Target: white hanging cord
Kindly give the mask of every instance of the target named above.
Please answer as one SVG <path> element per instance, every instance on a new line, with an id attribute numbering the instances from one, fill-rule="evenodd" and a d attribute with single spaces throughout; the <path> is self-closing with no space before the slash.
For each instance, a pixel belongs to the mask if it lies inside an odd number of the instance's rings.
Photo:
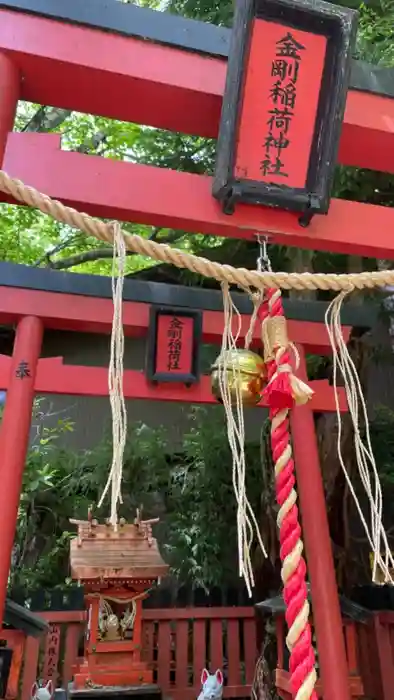
<path id="1" fill-rule="evenodd" d="M 111 338 L 108 382 L 112 419 L 113 454 L 111 468 L 108 479 L 99 503 L 100 508 L 111 486 L 111 501 L 110 522 L 116 530 L 118 522 L 118 503 L 122 503 L 121 491 L 124 453 L 127 435 L 127 415 L 123 389 L 124 333 L 123 329 L 122 306 L 126 258 L 126 248 L 119 223 L 114 223 L 114 239 L 112 273 L 112 283 L 113 305 L 114 309 Z"/>
<path id="2" fill-rule="evenodd" d="M 237 348 L 237 344 L 241 331 L 242 320 L 239 312 L 232 300 L 228 283 L 222 284 L 224 315 L 224 328 L 221 351 L 217 364 L 219 387 L 226 417 L 228 438 L 233 460 L 232 478 L 234 491 L 237 503 L 237 524 L 239 575 L 243 577 L 250 597 L 254 586 L 254 578 L 251 557 L 251 550 L 255 534 L 265 557 L 267 554 L 260 533 L 259 527 L 252 508 L 246 494 L 245 432 L 243 408 L 239 382 L 240 370 L 239 364 L 228 362 L 228 352 Z M 232 401 L 229 377 L 236 389 L 235 413 Z M 233 333 L 234 312 L 236 316 L 236 333 Z"/>
<path id="3" fill-rule="evenodd" d="M 383 510 L 382 490 L 371 443 L 368 415 L 367 408 L 358 374 L 343 337 L 340 316 L 344 300 L 351 291 L 343 291 L 333 300 L 326 311 L 325 322 L 333 352 L 333 382 L 338 426 L 337 443 L 337 450 L 339 461 L 373 553 L 373 582 L 377 582 L 377 573 L 378 567 L 383 572 L 385 581 L 394 584 L 390 571 L 394 569 L 394 562 L 382 520 Z M 368 525 L 346 467 L 342 452 L 342 417 L 340 409 L 337 384 L 338 380 L 338 371 L 342 376 L 354 432 L 354 445 L 359 475 L 369 502 L 370 512 L 370 525 Z M 365 432 L 364 442 L 360 432 L 360 413 Z M 383 551 L 381 546 L 383 541 Z"/>
<path id="4" fill-rule="evenodd" d="M 261 291 L 257 292 L 253 292 L 249 289 L 245 289 L 249 296 L 253 304 L 253 310 L 249 326 L 247 333 L 245 337 L 245 349 L 249 349 L 253 339 L 255 327 L 257 322 L 259 309 L 264 299 L 264 292 Z"/>

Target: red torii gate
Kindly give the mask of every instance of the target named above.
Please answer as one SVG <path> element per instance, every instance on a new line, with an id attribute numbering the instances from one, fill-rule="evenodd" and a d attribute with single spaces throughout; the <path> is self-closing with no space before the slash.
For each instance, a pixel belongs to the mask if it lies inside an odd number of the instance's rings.
<path id="1" fill-rule="evenodd" d="M 240 205 L 232 217 L 225 216 L 211 195 L 211 178 L 62 151 L 57 135 L 11 134 L 18 98 L 41 103 L 203 136 L 216 136 L 227 65 L 217 50 L 196 47 L 198 31 L 195 23 L 190 23 L 191 41 L 182 44 L 166 29 L 150 31 L 146 23 L 139 38 L 119 35 L 128 32 L 112 24 L 91 28 L 75 24 L 88 24 L 74 3 L 66 0 L 59 17 L 55 16 L 49 0 L 35 8 L 34 0 L 12 0 L 0 4 L 0 156 L 4 170 L 47 194 L 94 215 L 220 235 L 251 239 L 257 232 L 268 233 L 276 243 L 388 258 L 394 256 L 390 240 L 394 219 L 391 209 L 340 200 L 333 202 L 328 217 L 315 217 L 308 228 L 300 228 L 296 214 Z M 3 290 L 5 303 L 0 310 L 2 322 L 18 324 L 12 362 L 1 359 L 0 380 L 8 394 L 0 435 L 2 487 L 0 494 L 0 522 L 3 544 L 0 556 L 0 608 L 4 603 L 34 391 L 76 391 L 104 393 L 103 371 L 95 369 L 90 376 L 86 369 L 62 368 L 59 360 L 39 360 L 44 327 L 95 330 L 109 324 L 110 304 L 98 312 L 82 297 L 75 312 L 67 311 L 60 295 L 50 299 L 45 293 Z M 292 427 L 298 482 L 318 638 L 320 664 L 326 700 L 347 700 L 349 696 L 344 646 L 313 420 L 313 409 L 332 410 L 333 400 L 329 386 L 317 386 L 315 404 L 294 409 Z M 394 138 L 394 101 L 385 96 L 354 90 L 349 93 L 339 155 L 342 164 L 393 172 Z M 151 390 L 144 378 L 130 377 L 130 395 L 181 400 L 178 389 L 170 396 L 167 389 Z M 126 326 L 145 328 L 145 320 L 138 320 L 138 309 L 126 306 Z M 193 401 L 209 400 L 204 382 L 190 392 Z M 216 318 L 204 317 L 207 336 L 215 334 Z M 28 363 L 29 372 L 23 381 L 16 381 L 19 363 Z M 292 339 L 308 346 L 300 328 L 291 327 Z M 300 376 L 307 377 L 302 350 Z M 100 31 L 114 28 L 119 34 Z"/>
<path id="2" fill-rule="evenodd" d="M 23 277 L 15 268 L 15 281 L 13 287 L 0 285 L 0 324 L 16 326 L 26 317 L 39 317 L 45 329 L 99 333 L 108 335 L 111 331 L 113 307 L 112 301 L 98 296 L 91 297 L 71 292 L 63 293 L 21 288 Z M 35 383 L 35 392 L 42 393 L 99 396 L 108 396 L 108 373 L 106 367 L 90 367 L 64 364 L 62 357 L 43 358 L 38 361 Z M 217 403 L 212 394 L 209 376 L 202 376 L 199 382 L 186 387 L 180 383 L 170 384 L 154 384 L 149 382 L 144 371 L 125 369 L 124 374 L 124 394 L 126 398 L 212 404 Z M 291 340 L 309 353 L 324 355 L 330 353 L 330 345 L 323 323 L 289 320 L 288 325 Z M 123 306 L 124 336 L 138 338 L 147 336 L 149 328 L 150 304 L 125 300 Z M 317 412 L 335 412 L 335 400 L 333 390 L 326 379 L 309 382 L 315 393 L 310 402 L 311 410 Z M 222 339 L 223 313 L 218 311 L 203 311 L 202 342 L 219 346 Z M 0 389 L 8 391 L 13 376 L 11 368 L 12 358 L 0 354 Z M 247 333 L 250 317 L 242 315 L 242 338 Z M 342 411 L 348 411 L 344 391 L 340 389 L 340 405 Z M 257 346 L 261 342 L 256 329 L 251 347 Z M 344 326 L 344 338 L 349 339 L 351 326 Z M 71 288 L 70 274 L 63 275 L 64 282 Z"/>
<path id="3" fill-rule="evenodd" d="M 61 357 L 39 359 L 45 329 L 110 334 L 112 319 L 112 300 L 89 294 L 89 285 L 84 284 L 81 275 L 76 282 L 73 274 L 36 270 L 33 276 L 22 266 L 11 266 L 3 271 L 4 284 L 0 286 L 0 323 L 17 327 L 13 357 L 0 355 L 0 389 L 7 391 L 6 405 L 0 431 L 0 453 L 2 457 L 2 488 L 0 492 L 0 523 L 2 527 L 2 549 L 0 555 L 0 595 L 5 595 L 9 569 L 9 559 L 14 537 L 17 511 L 31 419 L 31 410 L 35 393 L 105 396 L 109 393 L 107 368 L 66 365 Z M 334 391 L 326 380 L 309 382 L 316 393 L 308 405 L 293 411 L 292 430 L 308 560 L 313 585 L 319 587 L 319 595 L 314 597 L 314 617 L 320 640 L 335 640 L 335 635 L 343 636 L 340 614 L 336 630 L 335 607 L 338 603 L 322 481 L 320 473 L 314 427 L 313 412 L 335 412 Z M 126 398 L 214 403 L 208 377 L 202 376 L 199 383 L 189 386 L 162 384 L 152 385 L 147 379 L 143 370 L 124 370 L 124 394 Z M 324 355 L 331 350 L 325 327 L 322 322 L 288 320 L 290 339 L 296 343 L 301 355 L 301 376 L 306 377 L 305 352 Z M 145 337 L 149 332 L 150 304 L 125 300 L 123 306 L 124 330 L 127 337 Z M 217 311 L 203 311 L 202 342 L 221 345 L 223 314 Z M 348 410 L 343 389 L 339 393 L 341 411 Z M 338 657 L 338 647 L 334 645 L 324 660 L 331 664 L 332 653 Z M 344 338 L 349 339 L 352 326 L 344 326 Z M 248 317 L 243 315 L 243 335 L 248 329 Z M 22 365 L 28 371 L 21 382 L 20 375 Z M 260 341 L 256 332 L 252 346 Z M 347 669 L 344 691 L 348 692 Z"/>

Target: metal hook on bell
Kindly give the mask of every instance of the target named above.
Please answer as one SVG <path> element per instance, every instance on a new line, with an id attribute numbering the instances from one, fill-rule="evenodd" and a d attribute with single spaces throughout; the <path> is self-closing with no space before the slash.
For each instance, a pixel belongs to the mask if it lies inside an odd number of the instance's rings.
<path id="1" fill-rule="evenodd" d="M 271 266 L 270 259 L 267 252 L 268 244 L 269 239 L 267 235 L 262 236 L 260 233 L 255 233 L 259 247 L 259 255 L 257 259 L 257 271 L 260 272 L 265 272 L 263 271 L 271 272 Z"/>

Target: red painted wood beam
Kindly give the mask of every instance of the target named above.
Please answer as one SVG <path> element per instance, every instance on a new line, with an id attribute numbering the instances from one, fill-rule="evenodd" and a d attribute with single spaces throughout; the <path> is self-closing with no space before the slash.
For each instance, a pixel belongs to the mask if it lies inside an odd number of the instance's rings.
<path id="1" fill-rule="evenodd" d="M 86 621 L 88 617 L 87 611 L 83 610 L 67 610 L 63 611 L 44 611 L 37 613 L 37 614 L 49 623 L 52 624 L 65 624 L 82 623 Z"/>
<path id="2" fill-rule="evenodd" d="M 270 233 L 272 240 L 279 244 L 383 258 L 394 258 L 392 233 L 394 229 L 394 209 L 343 200 L 333 200 L 328 216 L 315 216 L 308 228 L 300 228 L 296 214 L 269 208 L 240 205 L 233 216 L 225 215 L 211 193 L 211 178 L 155 167 L 115 161 L 109 159 L 60 150 L 60 137 L 55 134 L 13 133 L 10 137 L 5 157 L 5 168 L 8 173 L 54 198 L 60 199 L 67 204 L 97 216 L 175 228 L 180 230 L 255 240 L 255 232 Z"/>
<path id="3" fill-rule="evenodd" d="M 42 319 L 45 328 L 72 331 L 102 333 L 107 334 L 111 332 L 113 312 L 113 300 L 100 298 L 0 286 L 0 323 L 12 325 L 23 317 L 34 313 Z M 324 324 L 303 321 L 289 320 L 288 325 L 289 336 L 292 342 L 302 344 L 308 352 L 316 354 L 330 354 L 331 348 Z M 149 325 L 150 304 L 125 301 L 123 305 L 123 318 L 125 335 L 132 337 L 144 337 L 147 333 Z M 222 340 L 223 313 L 214 311 L 203 311 L 203 342 L 210 344 L 220 344 Z M 250 321 L 250 316 L 242 316 L 242 328 L 241 337 L 245 337 Z M 345 326 L 343 330 L 346 343 L 350 337 L 351 327 Z M 260 335 L 257 327 L 254 334 L 255 343 L 260 343 Z"/>
<path id="4" fill-rule="evenodd" d="M 80 396 L 108 396 L 108 369 L 104 367 L 92 367 L 72 365 L 65 365 L 62 358 L 40 359 L 38 366 L 35 387 L 36 394 L 56 394 Z M 181 384 L 170 383 L 154 385 L 148 382 L 143 371 L 133 370 L 124 370 L 124 394 L 127 399 L 139 399 L 161 401 L 170 401 L 201 404 L 217 404 L 211 393 L 209 376 L 203 376 L 198 384 L 188 387 Z M 334 392 L 327 380 L 311 381 L 310 386 L 315 392 L 310 404 L 311 410 L 319 412 L 332 412 L 336 411 Z M 0 389 L 6 391 L 8 387 L 11 360 L 8 356 L 0 355 Z M 344 390 L 340 389 L 340 403 L 341 411 L 347 411 L 347 406 Z"/>
<path id="5" fill-rule="evenodd" d="M 21 99 L 181 132 L 213 137 L 217 136 L 226 71 L 226 61 L 148 42 L 3 9 L 0 13 L 0 47 L 15 61 L 23 76 Z M 340 163 L 390 172 L 394 172 L 394 100 L 350 90 L 348 98 L 339 156 Z"/>

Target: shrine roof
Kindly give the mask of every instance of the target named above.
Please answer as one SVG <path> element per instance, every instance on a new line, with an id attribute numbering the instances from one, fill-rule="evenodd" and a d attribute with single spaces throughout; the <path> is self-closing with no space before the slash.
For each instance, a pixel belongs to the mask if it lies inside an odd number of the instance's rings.
<path id="1" fill-rule="evenodd" d="M 369 619 L 371 615 L 371 611 L 342 595 L 339 595 L 339 599 L 342 616 L 353 620 L 360 623 L 366 623 Z M 285 615 L 286 607 L 281 595 L 276 597 L 267 599 L 256 604 L 255 607 L 261 614 Z M 309 587 L 308 588 L 308 598 L 311 603 L 311 597 Z"/>
<path id="2" fill-rule="evenodd" d="M 11 600 L 7 599 L 6 601 L 4 613 L 4 622 L 15 629 L 20 630 L 33 637 L 39 637 L 49 630 L 49 624 L 39 615 L 18 604 Z"/>
<path id="3" fill-rule="evenodd" d="M 125 583 L 140 580 L 152 580 L 161 578 L 167 574 L 169 567 L 162 559 L 156 539 L 152 537 L 149 525 L 150 521 L 141 521 L 136 524 L 122 524 L 116 531 L 112 526 L 99 524 L 94 521 L 70 521 L 78 526 L 78 535 L 70 542 L 70 556 L 71 574 L 74 579 L 81 581 L 109 580 Z"/>

